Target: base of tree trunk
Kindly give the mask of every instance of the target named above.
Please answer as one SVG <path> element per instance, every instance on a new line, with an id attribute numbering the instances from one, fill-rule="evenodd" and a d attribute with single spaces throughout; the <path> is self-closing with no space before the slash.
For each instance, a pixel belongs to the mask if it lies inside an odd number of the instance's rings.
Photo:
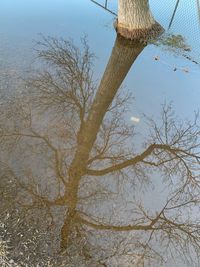
<path id="1" fill-rule="evenodd" d="M 135 29 L 131 30 L 123 27 L 118 24 L 118 20 L 116 20 L 114 24 L 115 29 L 118 34 L 127 39 L 132 40 L 137 42 L 146 43 L 155 38 L 161 35 L 164 31 L 163 27 L 158 23 L 156 22 L 150 27 L 152 28 L 140 29 Z"/>

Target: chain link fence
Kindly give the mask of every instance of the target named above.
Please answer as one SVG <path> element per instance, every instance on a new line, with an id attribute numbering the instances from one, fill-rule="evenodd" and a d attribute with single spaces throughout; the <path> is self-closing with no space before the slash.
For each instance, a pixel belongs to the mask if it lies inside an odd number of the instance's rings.
<path id="1" fill-rule="evenodd" d="M 162 25 L 165 29 L 167 34 L 181 35 L 184 39 L 187 47 L 191 49 L 185 49 L 184 54 L 189 56 L 200 62 L 200 0 L 164 0 L 160 1 L 156 0 L 150 0 L 151 8 L 155 17 Z"/>
<path id="2" fill-rule="evenodd" d="M 179 37 L 178 41 L 182 40 L 184 42 L 183 52 L 185 57 L 194 61 L 199 62 L 200 60 L 200 0 L 149 0 L 152 11 L 156 19 L 166 30 L 165 34 L 173 36 L 182 36 L 182 39 Z M 113 16 L 117 16 L 117 0 L 90 0 L 95 4 L 102 8 L 106 11 L 111 13 Z"/>

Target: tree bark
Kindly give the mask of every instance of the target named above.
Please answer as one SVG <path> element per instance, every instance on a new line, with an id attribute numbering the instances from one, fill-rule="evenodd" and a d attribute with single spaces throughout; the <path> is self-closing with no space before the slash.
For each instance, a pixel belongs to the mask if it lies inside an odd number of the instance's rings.
<path id="1" fill-rule="evenodd" d="M 125 38 L 133 40 L 137 40 L 141 42 L 147 42 L 151 39 L 157 36 L 161 33 L 163 32 L 163 28 L 161 27 L 159 23 L 156 22 L 150 10 L 149 4 L 149 0 L 119 0 L 118 3 L 118 19 L 115 24 L 116 31 Z"/>
<path id="2" fill-rule="evenodd" d="M 78 192 L 81 179 L 87 172 L 87 168 L 89 157 L 104 117 L 116 94 L 134 61 L 144 48 L 146 45 L 139 43 L 134 43 L 121 37 L 117 37 L 114 47 L 97 92 L 87 118 L 83 125 L 83 126 L 79 133 L 77 143 L 77 147 L 75 155 L 68 172 L 69 177 L 68 186 L 68 200 L 69 204 L 64 223 L 61 230 L 61 249 L 66 249 L 68 246 L 71 233 L 76 216 L 76 210 L 78 202 Z"/>
<path id="3" fill-rule="evenodd" d="M 115 96 L 118 90 L 126 76 L 133 63 L 136 59 L 139 54 L 141 53 L 145 46 L 144 44 L 132 42 L 121 37 L 117 37 L 117 38 L 108 63 L 103 76 L 100 83 L 99 87 L 92 105 L 87 119 L 84 125 L 82 133 L 80 133 L 80 146 L 84 152 L 84 156 L 87 155 L 87 159 L 95 141 L 100 127 L 102 123 L 103 119 Z"/>

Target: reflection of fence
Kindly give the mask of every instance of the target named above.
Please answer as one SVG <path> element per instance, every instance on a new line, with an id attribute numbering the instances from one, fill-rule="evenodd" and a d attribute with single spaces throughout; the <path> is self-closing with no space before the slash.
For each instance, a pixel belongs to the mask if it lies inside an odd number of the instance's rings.
<path id="1" fill-rule="evenodd" d="M 118 15 L 112 10 L 108 8 L 108 0 L 105 0 L 104 4 L 98 3 L 100 2 L 93 0 L 89 0 L 91 1 L 95 4 L 107 11 L 116 16 Z M 176 0 L 174 9 L 169 23 L 168 29 L 170 29 L 175 18 L 178 8 L 179 4 L 180 4 L 181 0 Z M 200 26 L 200 0 L 194 0 L 196 1 L 197 9 L 199 24 Z"/>
<path id="2" fill-rule="evenodd" d="M 172 16 L 170 21 L 168 29 L 170 29 L 174 20 L 176 13 L 178 9 L 178 7 L 180 3 L 181 0 L 177 0 L 176 3 Z M 199 24 L 200 26 L 200 0 L 196 0 L 197 10 L 198 16 Z"/>
<path id="3" fill-rule="evenodd" d="M 174 11 L 173 12 L 171 19 L 169 24 L 168 29 L 170 29 L 172 25 L 174 19 L 178 8 L 178 6 L 180 2 L 180 0 L 177 0 Z"/>
<path id="4" fill-rule="evenodd" d="M 116 16 L 118 15 L 113 11 L 108 8 L 108 0 L 105 0 L 105 3 L 104 4 L 100 4 L 99 2 L 93 0 L 89 0 L 91 1 L 95 4 L 99 6 L 105 10 Z"/>

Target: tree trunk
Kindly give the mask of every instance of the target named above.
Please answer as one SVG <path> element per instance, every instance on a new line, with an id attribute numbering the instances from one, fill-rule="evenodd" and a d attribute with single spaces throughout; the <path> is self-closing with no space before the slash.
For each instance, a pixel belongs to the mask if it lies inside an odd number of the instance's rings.
<path id="1" fill-rule="evenodd" d="M 128 39 L 135 40 L 142 42 L 147 42 L 151 39 L 157 36 L 161 33 L 163 32 L 163 28 L 156 22 L 150 10 L 149 5 L 149 1 L 147 0 L 119 0 L 118 3 L 118 19 L 116 22 L 115 26 L 118 33 L 124 37 Z"/>
<path id="2" fill-rule="evenodd" d="M 80 147 L 83 152 L 87 159 L 95 141 L 100 127 L 103 119 L 117 92 L 133 63 L 144 48 L 145 46 L 144 44 L 132 42 L 123 38 L 118 37 L 115 42 L 113 50 L 103 76 L 100 83 L 99 87 L 92 105 L 87 119 L 84 125 L 82 133 L 80 133 Z"/>
<path id="3" fill-rule="evenodd" d="M 81 179 L 85 174 L 87 167 L 90 154 L 105 115 L 115 96 L 119 88 L 133 63 L 145 46 L 144 44 L 134 43 L 119 36 L 116 40 L 113 50 L 97 92 L 88 116 L 79 134 L 77 142 L 77 147 L 75 155 L 68 172 L 69 177 L 68 188 L 68 200 L 69 204 L 64 223 L 61 230 L 61 249 L 66 249 L 69 243 L 69 239 L 74 224 L 76 220 L 76 210 L 78 202 L 78 192 Z"/>

